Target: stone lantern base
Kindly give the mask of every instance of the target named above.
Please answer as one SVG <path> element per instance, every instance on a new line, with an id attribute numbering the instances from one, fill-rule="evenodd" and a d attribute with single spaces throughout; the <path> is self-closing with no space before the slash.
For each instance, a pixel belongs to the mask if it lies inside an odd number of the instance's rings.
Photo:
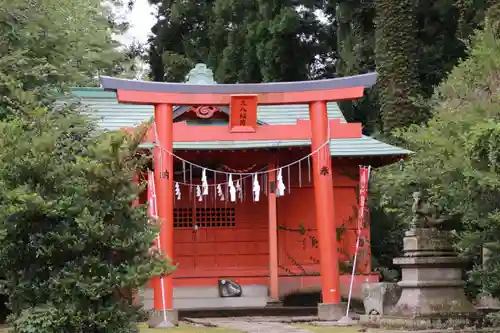
<path id="1" fill-rule="evenodd" d="M 442 231 L 432 228 L 423 228 L 407 231 L 404 240 L 404 257 L 394 259 L 394 263 L 402 268 L 402 280 L 397 284 L 401 289 L 401 296 L 392 309 L 382 316 L 365 316 L 363 321 L 369 324 L 383 328 L 404 329 L 448 329 L 473 325 L 479 317 L 474 307 L 465 296 L 462 278 L 462 270 L 463 260 L 454 253 L 450 239 L 450 234 L 446 231 Z"/>

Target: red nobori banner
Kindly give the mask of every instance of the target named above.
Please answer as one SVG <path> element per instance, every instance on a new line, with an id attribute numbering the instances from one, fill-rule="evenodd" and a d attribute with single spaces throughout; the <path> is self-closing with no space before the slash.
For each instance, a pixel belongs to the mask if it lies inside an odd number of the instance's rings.
<path id="1" fill-rule="evenodd" d="M 148 205 L 148 213 L 151 218 L 157 218 L 156 199 L 155 186 L 154 177 L 154 173 L 150 171 L 149 173 L 148 171 L 148 185 L 147 189 Z"/>
<path id="2" fill-rule="evenodd" d="M 148 171 L 148 185 L 147 189 L 148 207 L 148 214 L 150 218 L 154 219 L 158 218 L 157 212 L 156 201 L 155 182 L 154 177 L 154 173 L 150 171 L 149 173 Z M 156 237 L 154 243 L 153 247 L 150 249 L 156 249 L 158 246 L 158 237 Z"/>
<path id="3" fill-rule="evenodd" d="M 367 167 L 361 166 L 360 169 L 359 192 L 358 219 L 358 229 L 362 228 L 364 224 L 366 209 L 367 211 L 368 197 L 368 190 L 370 175 L 371 167 Z"/>

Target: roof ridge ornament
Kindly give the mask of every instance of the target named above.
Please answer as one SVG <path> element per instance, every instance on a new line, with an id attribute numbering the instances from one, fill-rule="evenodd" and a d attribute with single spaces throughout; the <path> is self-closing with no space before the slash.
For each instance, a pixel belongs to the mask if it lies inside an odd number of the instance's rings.
<path id="1" fill-rule="evenodd" d="M 218 84 L 214 79 L 213 71 L 207 67 L 207 65 L 202 63 L 198 63 L 185 77 L 186 83 L 191 84 L 200 84 L 204 85 L 213 84 Z"/>

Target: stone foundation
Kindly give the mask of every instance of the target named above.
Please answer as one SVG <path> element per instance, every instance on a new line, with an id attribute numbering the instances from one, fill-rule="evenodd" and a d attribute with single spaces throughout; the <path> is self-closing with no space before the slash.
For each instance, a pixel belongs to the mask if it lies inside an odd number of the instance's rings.
<path id="1" fill-rule="evenodd" d="M 415 318 L 425 316 L 437 316 L 441 317 L 446 314 L 452 315 L 459 314 L 471 314 L 477 312 L 473 306 L 466 297 L 463 289 L 464 283 L 462 279 L 462 266 L 465 262 L 455 254 L 450 239 L 449 232 L 432 229 L 417 229 L 406 232 L 404 240 L 404 257 L 394 259 L 394 264 L 401 266 L 402 270 L 402 279 L 398 284 L 402 289 L 401 297 L 389 314 L 390 316 Z"/>
<path id="2" fill-rule="evenodd" d="M 483 292 L 477 296 L 476 308 L 481 311 L 488 312 L 496 312 L 500 311 L 500 300 L 491 296 L 490 294 Z M 483 246 L 482 253 L 482 265 L 484 270 L 486 271 L 490 270 L 491 260 L 491 249 L 490 251 L 491 244 L 488 243 Z"/>
<path id="3" fill-rule="evenodd" d="M 319 303 L 318 306 L 318 319 L 321 321 L 337 321 L 344 316 L 345 316 L 346 312 L 347 306 L 345 303 L 335 304 L 329 304 Z"/>
<path id="4" fill-rule="evenodd" d="M 371 315 L 381 315 L 388 314 L 393 308 L 400 298 L 401 296 L 401 287 L 397 285 L 397 283 L 380 282 L 378 283 L 370 283 L 366 282 L 368 283 L 363 284 L 363 302 L 366 314 Z"/>
<path id="5" fill-rule="evenodd" d="M 385 310 L 382 316 L 363 316 L 360 321 L 366 326 L 387 329 L 415 330 L 436 329 L 459 329 L 474 326 L 478 317 L 476 310 L 466 297 L 463 289 L 462 268 L 464 261 L 454 253 L 449 232 L 430 228 L 407 230 L 404 240 L 404 257 L 394 259 L 394 263 L 402 268 L 402 280 L 397 284 L 401 289 L 401 296 L 391 310 Z"/>
<path id="6" fill-rule="evenodd" d="M 482 321 L 480 316 L 458 315 L 452 316 L 448 314 L 443 316 L 421 316 L 410 318 L 411 317 L 394 316 L 386 315 L 382 316 L 376 315 L 366 315 L 360 316 L 359 323 L 365 327 L 372 328 L 381 328 L 389 330 L 401 330 L 405 331 L 426 330 L 438 330 L 441 332 L 452 330 L 471 329 L 477 326 L 481 327 Z"/>
<path id="7" fill-rule="evenodd" d="M 277 299 L 270 298 L 267 300 L 266 307 L 269 308 L 283 307 L 283 304 L 281 300 Z"/>
<path id="8" fill-rule="evenodd" d="M 148 327 L 153 328 L 170 328 L 174 327 L 178 325 L 178 310 L 151 310 L 149 313 Z M 166 317 L 166 322 L 165 320 Z"/>

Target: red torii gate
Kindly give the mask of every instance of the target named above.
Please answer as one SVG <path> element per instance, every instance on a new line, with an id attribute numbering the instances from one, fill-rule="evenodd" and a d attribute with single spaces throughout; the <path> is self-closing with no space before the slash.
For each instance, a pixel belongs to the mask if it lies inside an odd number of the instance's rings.
<path id="1" fill-rule="evenodd" d="M 331 158 L 319 158 L 319 156 L 330 156 L 330 144 L 323 145 L 330 138 L 361 138 L 361 125 L 342 123 L 338 120 L 328 120 L 327 102 L 357 99 L 363 96 L 365 88 L 375 84 L 376 74 L 371 73 L 356 76 L 324 80 L 297 82 L 252 84 L 228 84 L 206 85 L 175 83 L 163 83 L 100 77 L 103 89 L 116 91 L 119 102 L 126 103 L 154 105 L 154 115 L 157 138 L 154 154 L 155 181 L 158 215 L 161 221 L 160 242 L 166 256 L 173 258 L 173 210 L 174 196 L 173 167 L 173 156 L 168 153 L 160 154 L 158 145 L 169 152 L 173 152 L 173 142 L 202 141 L 311 139 L 311 150 L 322 149 L 313 156 L 315 208 L 320 254 L 320 268 L 323 303 L 318 305 L 318 315 L 320 319 L 335 320 L 342 316 L 339 291 L 339 272 L 333 198 L 333 186 L 331 173 L 324 174 L 320 170 L 331 170 Z M 230 106 L 230 121 L 229 128 L 221 126 L 189 126 L 185 123 L 173 123 L 173 105 L 180 106 Z M 309 104 L 310 120 L 300 120 L 294 125 L 257 125 L 257 106 L 259 105 L 284 104 Z M 173 291 L 172 276 L 163 279 L 163 287 L 166 292 L 166 301 L 163 307 L 160 290 L 155 290 L 155 316 L 163 317 L 166 312 L 169 318 L 176 318 L 173 306 Z M 270 297 L 276 297 L 278 276 L 277 263 L 277 251 L 270 251 Z M 270 228 L 270 242 L 276 243 L 276 225 L 273 232 Z M 155 135 L 149 132 L 147 141 L 156 141 Z"/>

